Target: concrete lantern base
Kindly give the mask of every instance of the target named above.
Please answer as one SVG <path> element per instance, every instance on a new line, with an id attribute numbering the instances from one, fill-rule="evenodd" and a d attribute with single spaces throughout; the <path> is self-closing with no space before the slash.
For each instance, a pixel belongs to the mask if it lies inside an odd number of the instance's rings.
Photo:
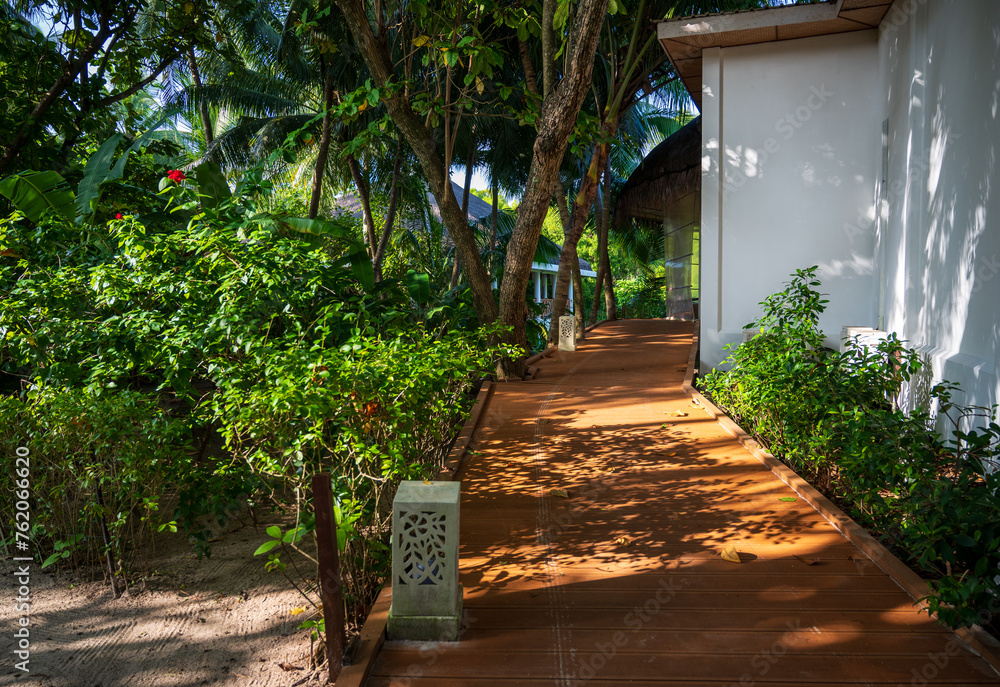
<path id="1" fill-rule="evenodd" d="M 439 616 L 402 616 L 394 614 L 391 607 L 388 614 L 386 630 L 388 639 L 393 640 L 400 639 L 422 641 L 458 641 L 460 628 L 462 604 L 460 599 L 457 615 Z"/>

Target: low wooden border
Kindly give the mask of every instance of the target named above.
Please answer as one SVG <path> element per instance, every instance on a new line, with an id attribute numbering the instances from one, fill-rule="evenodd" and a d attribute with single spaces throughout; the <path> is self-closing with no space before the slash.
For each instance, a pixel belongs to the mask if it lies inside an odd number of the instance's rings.
<path id="1" fill-rule="evenodd" d="M 353 658 L 352 665 L 344 666 L 334 687 L 364 687 L 369 677 L 376 658 L 386 639 L 386 625 L 392 596 L 391 585 L 386 585 L 380 592 L 362 628 L 358 646 Z M 481 387 L 470 414 L 437 477 L 440 481 L 453 481 L 459 473 L 464 459 L 472 445 L 485 408 L 495 385 L 487 380 Z"/>
<path id="2" fill-rule="evenodd" d="M 481 415 L 488 402 L 489 397 L 494 387 L 494 383 L 486 380 L 480 389 L 469 416 L 436 478 L 441 481 L 450 481 L 454 480 L 461 468 L 462 463 L 473 441 L 475 432 L 480 422 Z"/>
<path id="3" fill-rule="evenodd" d="M 923 609 L 927 609 L 927 604 L 919 600 L 929 592 L 926 581 L 899 559 L 814 487 L 765 449 L 727 415 L 701 394 L 693 385 L 698 349 L 698 322 L 696 321 L 691 350 L 683 384 L 684 391 L 775 475 L 792 489 L 849 540 L 861 550 Z M 986 632 L 977 627 L 952 630 L 956 635 L 1000 673 L 1000 642 Z"/>
<path id="4" fill-rule="evenodd" d="M 543 358 L 552 355 L 556 351 L 557 347 L 554 345 L 550 344 L 543 351 L 528 358 L 524 361 L 526 365 L 531 365 L 536 362 L 537 362 Z"/>

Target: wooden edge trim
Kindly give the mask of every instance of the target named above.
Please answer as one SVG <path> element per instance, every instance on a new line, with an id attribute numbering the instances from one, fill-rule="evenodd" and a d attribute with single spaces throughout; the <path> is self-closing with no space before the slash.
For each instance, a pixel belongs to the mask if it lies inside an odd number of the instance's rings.
<path id="1" fill-rule="evenodd" d="M 460 470 L 463 461 L 472 442 L 475 432 L 478 427 L 483 410 L 487 404 L 488 398 L 494 386 L 494 382 L 486 381 L 480 389 L 469 416 L 436 478 L 441 481 L 453 481 Z"/>
<path id="2" fill-rule="evenodd" d="M 359 641 L 358 647 L 351 664 L 344 666 L 338 678 L 334 683 L 336 687 L 364 687 L 369 677 L 376 658 L 385 641 L 388 614 L 391 603 L 391 586 L 386 585 L 380 592 L 362 628 Z"/>
<path id="3" fill-rule="evenodd" d="M 526 365 L 531 365 L 545 357 L 552 355 L 556 350 L 557 346 L 553 344 L 549 344 L 545 350 L 528 358 L 524 361 Z"/>
<path id="4" fill-rule="evenodd" d="M 596 322 L 589 326 L 584 329 L 585 332 L 589 332 L 595 329 L 603 324 L 607 323 L 609 320 L 605 319 Z"/>
<path id="5" fill-rule="evenodd" d="M 914 600 L 914 605 L 926 610 L 927 604 L 919 600 L 929 592 L 926 581 L 917 574 L 833 503 L 791 469 L 766 450 L 728 416 L 693 387 L 693 380 L 699 341 L 697 328 L 693 335 L 686 373 L 682 386 L 685 392 L 696 402 L 745 448 L 783 482 L 791 488 L 852 543 L 856 545 L 879 568 Z M 1000 642 L 978 627 L 953 630 L 954 634 L 966 643 L 972 651 L 986 660 L 1000 674 Z"/>

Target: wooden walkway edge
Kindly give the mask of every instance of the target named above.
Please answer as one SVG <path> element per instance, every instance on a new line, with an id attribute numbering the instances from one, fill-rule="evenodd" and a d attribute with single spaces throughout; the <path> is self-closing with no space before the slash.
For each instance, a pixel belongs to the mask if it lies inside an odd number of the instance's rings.
<path id="1" fill-rule="evenodd" d="M 795 685 L 1000 685 L 995 648 L 975 632 L 955 634 L 937 625 L 913 603 L 925 587 L 914 574 L 825 498 L 754 442 L 692 387 L 696 344 L 690 322 L 626 321 L 605 323 L 575 353 L 554 352 L 542 360 L 535 380 L 500 384 L 481 405 L 474 453 L 457 471 L 462 483 L 461 580 L 466 592 L 462 638 L 456 643 L 384 641 L 384 621 L 391 593 L 385 589 L 363 630 L 364 657 L 345 669 L 336 685 L 439 687 L 519 685 L 690 685 L 728 687 Z M 718 555 L 729 544 L 738 550 L 741 563 L 729 563 Z"/>

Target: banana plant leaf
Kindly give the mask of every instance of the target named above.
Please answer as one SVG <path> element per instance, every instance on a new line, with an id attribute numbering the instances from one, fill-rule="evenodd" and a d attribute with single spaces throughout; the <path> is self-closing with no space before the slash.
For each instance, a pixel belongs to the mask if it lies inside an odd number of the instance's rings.
<path id="1" fill-rule="evenodd" d="M 63 177 L 55 171 L 25 171 L 8 177 L 0 182 L 0 194 L 8 198 L 14 206 L 30 220 L 37 223 L 47 211 L 63 217 L 72 218 L 75 196 Z"/>

